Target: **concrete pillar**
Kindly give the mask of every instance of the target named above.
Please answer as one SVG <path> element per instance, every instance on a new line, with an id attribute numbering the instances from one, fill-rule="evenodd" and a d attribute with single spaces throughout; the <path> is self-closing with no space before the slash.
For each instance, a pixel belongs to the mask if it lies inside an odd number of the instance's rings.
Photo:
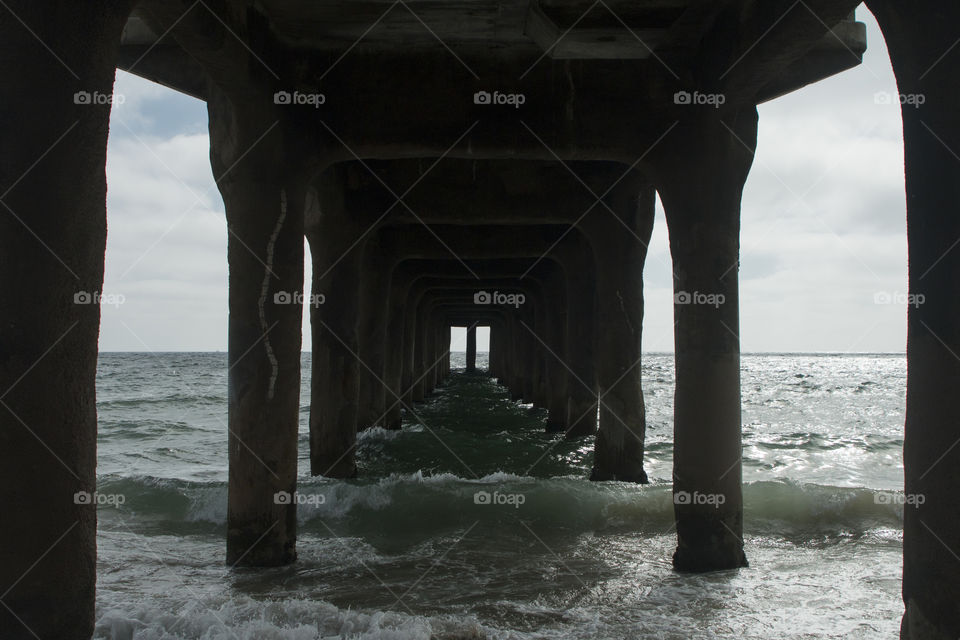
<path id="1" fill-rule="evenodd" d="M 433 388 L 437 388 L 442 384 L 443 378 L 443 360 L 449 351 L 449 340 L 444 344 L 444 337 L 446 334 L 446 327 L 444 322 L 434 314 L 431 318 L 432 329 L 430 342 L 431 346 L 431 361 L 433 368 L 432 376 L 433 382 Z"/>
<path id="2" fill-rule="evenodd" d="M 567 296 L 564 270 L 558 268 L 552 270 L 545 281 L 546 298 L 550 305 L 543 338 L 544 342 L 544 361 L 546 369 L 547 397 L 545 407 L 548 411 L 546 431 L 550 433 L 563 433 L 567 427 L 566 402 L 566 388 L 568 373 L 561 359 L 565 353 L 566 339 Z"/>
<path id="3" fill-rule="evenodd" d="M 386 358 L 387 315 L 392 312 L 386 305 L 389 294 L 389 271 L 378 242 L 380 235 L 372 232 L 364 246 L 360 288 L 356 295 L 361 298 L 360 313 L 360 382 L 358 420 L 358 430 L 383 425 L 385 421 L 387 390 L 385 382 Z"/>
<path id="4" fill-rule="evenodd" d="M 876 16 L 885 36 L 901 95 L 925 98 L 920 107 L 910 100 L 902 109 L 905 149 L 909 282 L 913 303 L 908 308 L 908 369 L 904 449 L 905 491 L 908 496 L 924 496 L 919 505 L 904 507 L 903 599 L 906 609 L 901 628 L 903 640 L 952 640 L 960 637 L 960 516 L 956 505 L 960 487 L 960 404 L 957 400 L 960 379 L 960 300 L 956 290 L 960 277 L 960 255 L 955 244 L 960 235 L 960 217 L 956 214 L 960 197 L 960 127 L 957 122 L 960 100 L 957 79 L 960 68 L 960 51 L 955 46 L 960 9 L 956 4 L 925 1 L 905 5 L 887 0 L 869 0 L 867 5 Z"/>
<path id="5" fill-rule="evenodd" d="M 510 390 L 510 398 L 513 402 L 522 400 L 522 360 L 520 356 L 521 344 L 524 337 L 521 332 L 525 334 L 528 331 L 520 324 L 520 320 L 516 314 L 509 314 L 508 319 L 508 326 L 510 327 L 509 340 L 509 350 L 508 354 L 509 362 L 509 367 L 506 387 Z"/>
<path id="6" fill-rule="evenodd" d="M 438 352 L 440 360 L 439 364 L 440 368 L 441 381 L 446 381 L 449 375 L 450 355 L 450 346 L 452 338 L 452 328 L 449 322 L 444 321 L 439 335 Z"/>
<path id="7" fill-rule="evenodd" d="M 402 411 L 409 382 L 403 382 L 406 375 L 404 357 L 405 349 L 406 303 L 409 290 L 409 275 L 407 271 L 400 273 L 394 268 L 389 277 L 390 281 L 386 323 L 385 366 L 385 382 L 389 390 L 385 397 L 386 406 L 383 421 L 384 427 L 388 429 L 400 429 L 402 422 Z"/>
<path id="8" fill-rule="evenodd" d="M 0 497 L 4 515 L 0 535 L 0 635 L 11 640 L 43 638 L 88 639 L 94 630 L 97 507 L 75 497 L 96 491 L 96 412 L 95 381 L 100 308 L 94 298 L 102 290 L 106 228 L 106 184 L 104 171 L 110 104 L 84 104 L 74 99 L 79 91 L 108 97 L 112 92 L 120 34 L 130 3 L 14 0 L 0 8 L 0 74 L 4 96 L 0 103 L 0 257 L 3 267 L 0 285 L 0 455 L 3 470 Z"/>
<path id="9" fill-rule="evenodd" d="M 360 275 L 362 254 L 355 244 L 363 229 L 346 208 L 343 198 L 344 177 L 338 169 L 330 169 L 321 178 L 318 185 L 319 207 L 309 215 L 307 237 L 310 242 L 313 261 L 313 292 L 315 296 L 323 296 L 324 304 L 310 306 L 313 357 L 312 372 L 310 422 L 310 454 L 312 474 L 340 478 L 356 476 L 355 450 L 360 378 L 358 315 Z"/>
<path id="10" fill-rule="evenodd" d="M 544 328 L 536 322 L 533 298 L 533 294 L 527 294 L 527 302 L 517 311 L 523 319 L 533 330 L 537 337 L 529 332 L 524 331 L 521 355 L 524 368 L 522 385 L 524 399 L 526 403 L 536 404 L 537 376 L 537 355 Z"/>
<path id="11" fill-rule="evenodd" d="M 644 311 L 642 273 L 655 216 L 655 190 L 650 186 L 638 186 L 636 179 L 624 178 L 606 198 L 607 207 L 599 206 L 579 224 L 591 241 L 597 266 L 597 370 L 601 397 L 599 423 L 591 479 L 647 483 L 647 477 L 643 467 L 645 428 L 645 412 L 641 378 L 642 324 Z"/>
<path id="12" fill-rule="evenodd" d="M 411 344 L 413 351 L 413 362 L 411 390 L 411 402 L 423 402 L 429 392 L 427 379 L 427 364 L 424 357 L 425 350 L 424 341 L 424 322 L 423 307 L 425 303 L 423 293 L 416 299 L 411 311 L 412 337 Z"/>
<path id="13" fill-rule="evenodd" d="M 466 338 L 466 373 L 476 373 L 477 339 L 476 324 L 467 327 Z"/>
<path id="14" fill-rule="evenodd" d="M 566 371 L 567 419 L 566 438 L 572 438 L 595 434 L 597 427 L 598 393 L 596 370 L 596 330 L 595 323 L 596 269 L 591 248 L 577 232 L 569 235 L 556 249 L 559 258 L 564 266 L 567 289 L 565 349 L 561 365 Z"/>
<path id="15" fill-rule="evenodd" d="M 494 379 L 497 377 L 496 372 L 497 368 L 496 363 L 497 355 L 496 348 L 496 332 L 497 330 L 494 322 L 491 322 L 488 341 L 488 359 L 487 372 L 490 377 Z"/>
<path id="16" fill-rule="evenodd" d="M 739 317 L 738 302 L 739 218 L 742 189 L 751 165 L 756 142 L 757 118 L 755 107 L 735 112 L 691 115 L 679 123 L 666 140 L 657 168 L 657 185 L 665 209 L 674 270 L 676 379 L 675 405 L 674 492 L 678 540 L 673 566 L 682 571 L 703 571 L 746 566 L 742 537 L 742 510 Z"/>
<path id="17" fill-rule="evenodd" d="M 218 93 L 209 103 L 212 165 L 225 204 L 228 226 L 229 297 L 228 376 L 229 473 L 227 563 L 233 565 L 267 566 L 289 563 L 296 559 L 296 504 L 276 500 L 279 492 L 294 493 L 296 484 L 299 407 L 305 190 L 291 183 L 281 125 L 276 127 L 276 114 L 262 105 L 272 106 L 271 95 L 229 97 Z"/>

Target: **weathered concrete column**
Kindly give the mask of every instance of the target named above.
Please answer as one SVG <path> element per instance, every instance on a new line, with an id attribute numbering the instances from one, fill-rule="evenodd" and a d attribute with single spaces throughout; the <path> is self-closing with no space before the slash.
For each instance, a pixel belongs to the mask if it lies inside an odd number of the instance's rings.
<path id="1" fill-rule="evenodd" d="M 956 48 L 957 26 L 960 22 L 960 5 L 926 0 L 905 5 L 887 0 L 870 0 L 867 4 L 878 20 L 887 42 L 900 93 L 909 98 L 902 109 L 904 131 L 909 258 L 909 289 L 915 303 L 908 307 L 908 368 L 904 449 L 905 491 L 908 496 L 924 496 L 917 506 L 904 507 L 903 599 L 906 609 L 900 633 L 903 640 L 953 640 L 960 637 L 960 513 L 956 507 L 960 489 L 960 404 L 957 400 L 960 383 L 960 297 L 956 294 L 960 275 L 960 251 L 955 244 L 960 236 L 960 160 L 960 127 L 957 120 L 960 104 L 957 78 L 960 73 L 960 49 Z M 923 103 L 914 107 L 921 95 Z"/>
<path id="2" fill-rule="evenodd" d="M 567 399 L 567 426 L 565 434 L 568 439 L 595 434 L 597 427 L 598 395 L 595 354 L 596 334 L 595 320 L 596 268 L 591 248 L 577 232 L 573 232 L 555 249 L 564 269 L 567 287 L 565 348 L 562 365 L 567 375 L 566 391 Z"/>
<path id="3" fill-rule="evenodd" d="M 451 369 L 451 360 L 449 350 L 449 346 L 452 340 L 452 326 L 448 324 L 446 328 L 445 333 L 442 337 L 442 340 L 445 346 L 446 356 L 442 361 L 444 376 L 444 380 L 449 377 Z"/>
<path id="4" fill-rule="evenodd" d="M 647 477 L 643 467 L 645 428 L 645 413 L 641 375 L 641 339 L 644 308 L 642 274 L 655 214 L 655 192 L 652 186 L 638 184 L 637 178 L 629 177 L 620 181 L 606 198 L 607 207 L 599 206 L 579 224 L 592 243 L 597 268 L 597 370 L 601 399 L 598 431 L 591 479 L 647 483 Z"/>
<path id="5" fill-rule="evenodd" d="M 280 115 L 273 110 L 272 95 L 249 94 L 230 96 L 218 93 L 210 100 L 211 165 L 225 204 L 228 227 L 229 297 L 228 378 L 229 473 L 227 563 L 257 566 L 286 564 L 296 559 L 296 504 L 276 498 L 280 491 L 292 495 L 296 485 L 299 406 L 305 190 L 292 180 Z"/>
<path id="6" fill-rule="evenodd" d="M 666 212 L 674 270 L 676 387 L 675 399 L 674 492 L 678 542 L 673 565 L 680 571 L 704 571 L 746 566 L 742 537 L 742 515 L 740 369 L 738 289 L 740 204 L 743 186 L 752 162 L 757 132 L 756 108 L 710 113 L 693 108 L 694 113 L 680 122 L 664 141 L 664 151 L 657 166 L 657 185 Z"/>
<path id="7" fill-rule="evenodd" d="M 491 323 L 489 335 L 488 350 L 488 373 L 495 381 L 498 377 L 498 369 L 499 347 L 497 343 L 499 328 L 496 323 Z"/>
<path id="8" fill-rule="evenodd" d="M 4 515 L 0 533 L 0 634 L 5 639 L 89 639 L 94 629 L 97 506 L 75 497 L 96 491 L 96 412 L 95 379 L 106 231 L 106 182 L 104 173 L 110 103 L 87 104 L 74 98 L 78 92 L 106 98 L 112 94 L 118 45 L 130 2 L 11 1 L 0 8 L 0 73 L 4 96 L 0 103 L 0 260 L 4 267 L 0 282 L 0 455 L 3 470 L 0 497 Z"/>
<path id="9" fill-rule="evenodd" d="M 450 347 L 452 336 L 452 328 L 448 322 L 444 321 L 438 336 L 438 344 L 439 372 L 441 382 L 445 381 L 449 374 L 450 352 Z"/>
<path id="10" fill-rule="evenodd" d="M 402 424 L 402 411 L 407 400 L 410 374 L 405 365 L 406 341 L 405 330 L 407 318 L 406 304 L 408 299 L 410 272 L 406 269 L 397 266 L 389 275 L 389 292 L 387 308 L 388 314 L 385 353 L 385 380 L 389 390 L 385 398 L 386 405 L 383 421 L 384 427 L 388 429 L 399 429 Z"/>
<path id="11" fill-rule="evenodd" d="M 536 338 L 529 331 L 525 331 L 520 335 L 521 339 L 519 346 L 518 355 L 521 365 L 521 376 L 520 381 L 521 397 L 525 403 L 534 403 L 535 378 L 535 343 L 539 344 Z M 522 308 L 515 310 L 523 322 L 535 332 L 542 333 L 543 327 L 538 326 L 534 319 L 529 295 L 527 302 Z"/>
<path id="12" fill-rule="evenodd" d="M 566 339 L 567 295 L 564 271 L 558 267 L 550 270 L 545 277 L 545 303 L 549 304 L 543 339 L 545 343 L 544 363 L 546 368 L 547 397 L 545 407 L 548 411 L 546 431 L 552 433 L 564 432 L 567 426 L 566 397 L 566 388 L 568 373 L 561 359 L 565 353 Z"/>
<path id="13" fill-rule="evenodd" d="M 475 373 L 476 369 L 477 345 L 477 339 L 476 324 L 467 327 L 466 338 L 466 373 Z"/>
<path id="14" fill-rule="evenodd" d="M 423 402 L 428 392 L 426 377 L 426 365 L 424 361 L 423 328 L 423 315 L 422 311 L 424 294 L 422 293 L 414 299 L 408 313 L 410 313 L 410 347 L 413 353 L 410 392 L 410 403 Z"/>
<path id="15" fill-rule="evenodd" d="M 360 290 L 356 293 L 361 297 L 360 312 L 360 383 L 358 417 L 358 429 L 384 425 L 385 421 L 387 389 L 385 385 L 386 358 L 387 314 L 394 312 L 386 306 L 389 294 L 389 270 L 378 241 L 380 235 L 372 232 L 364 245 Z"/>
<path id="16" fill-rule="evenodd" d="M 343 198 L 344 175 L 341 169 L 336 167 L 327 170 L 318 182 L 319 203 L 317 209 L 309 211 L 307 231 L 313 262 L 313 293 L 316 300 L 323 300 L 324 304 L 311 305 L 312 364 L 310 427 L 311 474 L 348 479 L 356 475 L 355 450 L 360 376 L 358 315 L 362 254 L 355 244 L 363 230 L 355 217 L 347 211 Z"/>

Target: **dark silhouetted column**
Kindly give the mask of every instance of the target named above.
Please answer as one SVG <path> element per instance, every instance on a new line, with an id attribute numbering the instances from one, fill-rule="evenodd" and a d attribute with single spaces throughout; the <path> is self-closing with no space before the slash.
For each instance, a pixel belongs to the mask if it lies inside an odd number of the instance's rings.
<path id="1" fill-rule="evenodd" d="M 903 640 L 954 640 L 960 636 L 960 516 L 957 506 L 960 484 L 960 404 L 957 400 L 960 381 L 960 297 L 956 294 L 960 275 L 960 256 L 956 244 L 960 236 L 960 159 L 960 126 L 956 117 L 960 110 L 960 50 L 956 46 L 960 5 L 929 0 L 905 4 L 883 0 L 871 0 L 867 3 L 878 19 L 887 42 L 900 93 L 905 97 L 902 112 L 904 129 L 910 302 L 908 313 L 906 423 L 904 445 L 905 493 L 915 499 L 904 508 L 903 598 L 906 610 L 901 629 Z"/>
<path id="2" fill-rule="evenodd" d="M 746 566 L 742 535 L 740 359 L 738 291 L 740 205 L 743 187 L 752 162 L 757 130 L 757 111 L 752 108 L 737 112 L 723 111 L 713 115 L 694 109 L 664 140 L 663 160 L 657 166 L 657 182 L 667 218 L 674 271 L 676 379 L 674 418 L 674 492 L 678 542 L 673 564 L 678 570 L 703 571 Z"/>
<path id="3" fill-rule="evenodd" d="M 477 343 L 476 326 L 475 324 L 468 327 L 466 331 L 466 373 L 474 373 L 476 369 Z"/>

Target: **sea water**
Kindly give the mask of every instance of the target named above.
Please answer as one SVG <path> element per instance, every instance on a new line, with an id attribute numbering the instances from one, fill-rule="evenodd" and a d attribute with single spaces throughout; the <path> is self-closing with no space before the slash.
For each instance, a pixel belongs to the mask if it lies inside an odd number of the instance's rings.
<path id="1" fill-rule="evenodd" d="M 97 639 L 488 639 L 895 638 L 899 624 L 903 511 L 902 456 L 906 363 L 901 355 L 744 355 L 742 365 L 745 546 L 750 568 L 699 575 L 676 574 L 670 565 L 675 540 L 671 491 L 673 360 L 670 354 L 647 354 L 642 367 L 647 416 L 647 486 L 589 482 L 593 439 L 565 440 L 544 432 L 544 411 L 516 402 L 489 378 L 457 373 L 394 432 L 376 428 L 359 434 L 357 479 L 343 482 L 308 475 L 309 355 L 304 354 L 300 419 L 297 563 L 282 568 L 232 570 L 224 566 L 227 485 L 227 355 L 214 353 L 101 354 L 98 375 L 99 443 L 98 490 L 101 496 L 123 496 L 99 507 Z M 453 354 L 453 367 L 463 366 L 463 354 Z"/>

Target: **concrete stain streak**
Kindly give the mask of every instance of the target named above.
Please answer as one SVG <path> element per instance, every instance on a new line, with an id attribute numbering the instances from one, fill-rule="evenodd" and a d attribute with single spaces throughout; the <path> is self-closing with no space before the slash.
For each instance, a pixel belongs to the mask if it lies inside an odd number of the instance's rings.
<path id="1" fill-rule="evenodd" d="M 286 218 L 287 208 L 286 190 L 281 190 L 281 198 L 280 207 L 281 211 L 267 246 L 264 277 L 262 283 L 260 296 L 258 302 L 260 323 L 263 334 L 263 342 L 267 357 L 271 366 L 271 374 L 268 386 L 267 400 L 273 400 L 275 393 L 275 387 L 279 369 L 278 362 L 268 335 L 269 331 L 265 312 L 265 308 L 273 267 L 275 244 Z M 291 303 L 297 302 L 291 299 Z"/>

